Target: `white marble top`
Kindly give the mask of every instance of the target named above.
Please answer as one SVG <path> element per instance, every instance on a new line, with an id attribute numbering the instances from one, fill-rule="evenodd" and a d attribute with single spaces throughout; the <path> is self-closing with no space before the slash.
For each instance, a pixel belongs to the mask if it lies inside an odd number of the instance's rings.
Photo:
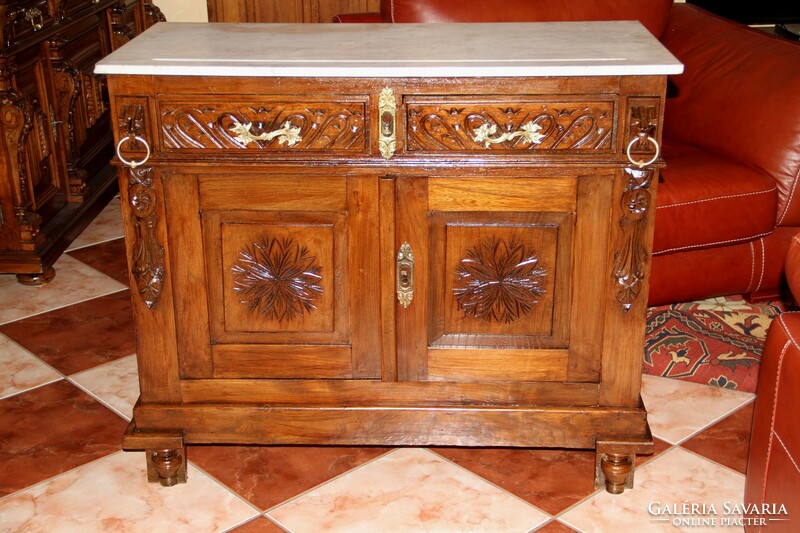
<path id="1" fill-rule="evenodd" d="M 639 23 L 634 21 L 597 22 L 430 24 L 292 24 L 158 23 L 98 63 L 95 72 L 106 74 L 321 77 L 542 76 L 620 75 L 659 75 L 680 73 L 684 67 Z"/>

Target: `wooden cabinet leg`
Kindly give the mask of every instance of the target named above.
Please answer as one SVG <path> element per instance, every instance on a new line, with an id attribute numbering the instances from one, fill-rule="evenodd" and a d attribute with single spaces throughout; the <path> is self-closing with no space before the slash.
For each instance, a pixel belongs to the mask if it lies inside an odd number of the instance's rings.
<path id="1" fill-rule="evenodd" d="M 149 482 L 158 482 L 165 487 L 187 482 L 187 466 L 184 440 L 182 432 L 160 432 L 142 431 L 136 428 L 135 422 L 131 422 L 123 436 L 123 450 L 144 450 L 146 454 L 147 477 Z"/>
<path id="2" fill-rule="evenodd" d="M 55 271 L 52 266 L 45 269 L 44 273 L 30 274 L 17 274 L 17 279 L 20 284 L 28 286 L 40 286 L 49 283 L 55 276 Z"/>
<path id="3" fill-rule="evenodd" d="M 609 453 L 603 455 L 600 459 L 600 469 L 602 473 L 606 490 L 612 494 L 621 494 L 629 483 L 627 479 L 632 478 L 633 470 L 633 457 L 626 455 Z"/>
<path id="4" fill-rule="evenodd" d="M 624 438 L 597 438 L 596 443 L 596 465 L 595 488 L 605 488 L 610 494 L 622 494 L 626 488 L 633 488 L 634 470 L 634 462 L 637 454 L 649 455 L 653 453 L 653 442 L 648 429 L 646 437 Z"/>
<path id="5" fill-rule="evenodd" d="M 184 449 L 166 449 L 152 450 L 148 449 L 146 452 L 148 481 L 153 482 L 158 482 L 163 486 L 172 486 L 177 484 L 186 482 L 186 462 Z"/>

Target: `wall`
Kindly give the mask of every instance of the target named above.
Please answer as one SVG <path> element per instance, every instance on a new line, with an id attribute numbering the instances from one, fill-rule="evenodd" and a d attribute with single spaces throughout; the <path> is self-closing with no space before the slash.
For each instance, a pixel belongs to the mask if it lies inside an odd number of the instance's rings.
<path id="1" fill-rule="evenodd" d="M 161 9 L 168 21 L 175 22 L 207 22 L 208 18 L 206 0 L 153 0 L 153 3 Z"/>

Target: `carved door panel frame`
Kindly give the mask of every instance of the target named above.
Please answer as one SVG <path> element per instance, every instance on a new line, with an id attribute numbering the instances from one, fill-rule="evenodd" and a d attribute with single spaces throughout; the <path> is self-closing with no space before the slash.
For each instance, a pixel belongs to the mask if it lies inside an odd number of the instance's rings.
<path id="1" fill-rule="evenodd" d="M 512 173 L 500 179 L 469 175 L 462 177 L 397 177 L 396 182 L 396 232 L 394 244 L 398 259 L 395 271 L 399 303 L 396 310 L 397 374 L 400 381 L 559 381 L 598 382 L 600 375 L 605 295 L 611 285 L 607 237 L 609 229 L 614 173 L 587 170 L 565 175 Z M 403 283 L 413 285 L 413 295 L 401 296 Z M 413 260 L 413 272 L 407 265 L 409 255 Z"/>
<path id="2" fill-rule="evenodd" d="M 239 174 L 217 173 L 210 169 L 161 174 L 168 204 L 181 207 L 170 211 L 167 217 L 168 246 L 182 250 L 173 256 L 170 279 L 175 293 L 176 313 L 183 318 L 176 324 L 181 372 L 184 378 L 334 379 L 376 379 L 380 377 L 380 332 L 371 318 L 379 314 L 377 179 L 368 176 L 341 178 L 337 176 L 301 175 L 291 171 L 265 172 L 249 168 Z"/>

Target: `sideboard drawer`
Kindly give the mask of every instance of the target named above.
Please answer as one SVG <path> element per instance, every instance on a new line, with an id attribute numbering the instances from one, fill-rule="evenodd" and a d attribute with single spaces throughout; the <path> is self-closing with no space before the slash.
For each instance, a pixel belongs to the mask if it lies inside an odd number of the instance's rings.
<path id="1" fill-rule="evenodd" d="M 223 152 L 228 156 L 236 152 L 252 156 L 256 152 L 282 154 L 311 151 L 317 154 L 327 152 L 355 155 L 368 152 L 367 117 L 368 96 L 340 97 L 316 100 L 306 97 L 301 99 L 291 96 L 247 99 L 214 95 L 207 95 L 185 100 L 164 99 L 158 101 L 158 115 L 161 149 L 169 153 L 188 153 L 214 151 Z"/>
<path id="2" fill-rule="evenodd" d="M 538 153 L 612 153 L 617 99 L 578 99 L 574 96 L 561 98 L 528 96 L 517 97 L 467 96 L 406 96 L 405 101 L 406 125 L 406 152 L 432 153 L 479 152 L 492 155 L 513 154 L 534 151 Z"/>
<path id="3" fill-rule="evenodd" d="M 0 25 L 0 33 L 2 37 L 2 47 L 9 47 L 49 27 L 56 19 L 56 15 L 47 0 L 20 0 L 2 2 Z"/>

